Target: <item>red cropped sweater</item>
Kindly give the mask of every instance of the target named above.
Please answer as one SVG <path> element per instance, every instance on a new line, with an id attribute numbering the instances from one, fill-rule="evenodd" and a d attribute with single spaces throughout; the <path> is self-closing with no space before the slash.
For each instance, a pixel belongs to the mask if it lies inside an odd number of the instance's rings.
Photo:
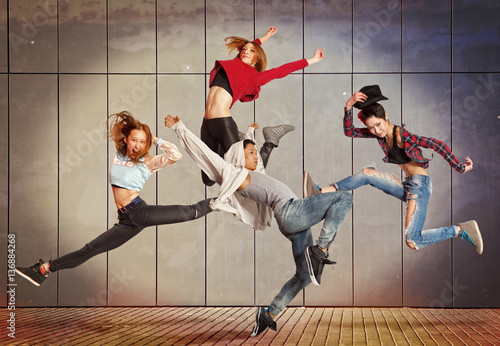
<path id="1" fill-rule="evenodd" d="M 259 73 L 256 69 L 244 63 L 238 57 L 231 60 L 217 60 L 214 67 L 210 73 L 210 81 L 209 86 L 211 87 L 215 76 L 221 67 L 224 69 L 228 77 L 233 96 L 233 100 L 231 106 L 238 100 L 242 102 L 248 102 L 257 99 L 262 86 L 275 79 L 282 78 L 295 71 L 305 68 L 308 64 L 307 60 L 303 59 L 285 64 L 279 67 L 264 71 Z"/>

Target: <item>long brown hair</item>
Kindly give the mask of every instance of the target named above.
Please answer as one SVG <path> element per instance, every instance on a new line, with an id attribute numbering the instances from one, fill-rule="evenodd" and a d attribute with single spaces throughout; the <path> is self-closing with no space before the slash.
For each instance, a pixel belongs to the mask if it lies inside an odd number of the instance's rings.
<path id="1" fill-rule="evenodd" d="M 127 152 L 127 146 L 124 139 L 129 136 L 132 130 L 136 129 L 144 131 L 146 134 L 146 147 L 144 153 L 134 159 L 130 158 L 135 164 L 143 157 L 147 155 L 152 145 L 152 135 L 149 126 L 137 120 L 128 111 L 122 111 L 122 112 L 113 114 L 108 117 L 107 122 L 109 126 L 109 137 L 112 138 L 115 143 L 116 150 L 126 157 Z"/>
<path id="2" fill-rule="evenodd" d="M 259 72 L 263 72 L 267 67 L 267 58 L 265 53 L 262 47 L 254 41 L 250 41 L 246 39 L 239 37 L 235 36 L 231 36 L 224 39 L 225 44 L 230 54 L 235 50 L 238 50 L 238 55 L 235 57 L 240 58 L 241 49 L 248 43 L 252 43 L 255 48 L 255 52 L 256 62 L 254 68 Z"/>

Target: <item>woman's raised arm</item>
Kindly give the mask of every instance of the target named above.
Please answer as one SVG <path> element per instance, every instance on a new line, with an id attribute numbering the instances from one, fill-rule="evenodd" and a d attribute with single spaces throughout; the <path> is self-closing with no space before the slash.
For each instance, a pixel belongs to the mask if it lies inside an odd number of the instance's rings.
<path id="1" fill-rule="evenodd" d="M 367 98 L 367 97 L 364 93 L 360 92 L 355 92 L 348 100 L 346 103 L 346 111 L 350 110 L 356 102 L 365 102 Z"/>
<path id="2" fill-rule="evenodd" d="M 323 54 L 324 48 L 318 48 L 315 52 L 314 56 L 312 58 L 308 59 L 307 58 L 308 65 L 311 65 L 320 61 L 324 58 L 324 52 Z"/>
<path id="3" fill-rule="evenodd" d="M 262 44 L 275 34 L 277 32 L 277 28 L 273 26 L 271 26 L 263 37 L 260 38 L 261 44 Z"/>

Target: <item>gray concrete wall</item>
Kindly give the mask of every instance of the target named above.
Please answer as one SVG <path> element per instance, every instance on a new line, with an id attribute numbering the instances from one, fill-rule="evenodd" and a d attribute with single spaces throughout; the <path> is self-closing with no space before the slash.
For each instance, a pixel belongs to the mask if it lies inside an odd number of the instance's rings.
<path id="1" fill-rule="evenodd" d="M 179 115 L 191 130 L 198 134 L 203 115 L 209 74 L 216 59 L 231 59 L 223 45 L 225 36 L 261 37 L 270 25 L 278 27 L 278 33 L 264 44 L 269 68 L 312 55 L 317 47 L 325 47 L 325 60 L 265 86 L 256 102 L 234 104 L 232 114 L 242 132 L 254 120 L 262 127 L 284 123 L 294 124 L 296 130 L 284 137 L 270 159 L 268 174 L 286 183 L 301 197 L 302 173 L 306 168 L 322 187 L 371 165 L 401 177 L 398 167 L 381 162 L 383 154 L 375 140 L 351 139 L 342 134 L 343 107 L 350 95 L 364 85 L 378 84 L 389 100 L 383 102 L 391 121 L 419 135 L 441 139 L 449 145 L 460 160 L 470 155 L 475 170 L 461 176 L 435 152 L 429 171 L 434 186 L 425 227 L 435 227 L 477 219 L 486 245 L 482 257 L 461 239 L 448 240 L 414 252 L 406 247 L 403 236 L 405 204 L 371 187 L 354 190 L 354 203 L 330 251 L 338 265 L 326 268 L 321 288 L 310 286 L 291 303 L 296 306 L 500 307 L 500 296 L 498 216 L 499 164 L 500 6 L 497 1 L 298 0 L 284 1 L 242 0 L 207 1 L 158 0 L 154 1 L 80 0 L 0 0 L 0 156 L 4 162 L 0 171 L 0 267 L 7 268 L 9 257 L 8 239 L 15 239 L 15 263 L 25 267 L 78 249 L 116 223 L 116 210 L 107 177 L 115 146 L 106 139 L 106 116 L 126 109 L 151 127 L 155 134 L 178 145 L 176 136 L 162 125 L 165 114 Z M 237 306 L 268 305 L 295 270 L 288 240 L 281 235 L 275 223 L 265 232 L 255 231 L 227 214 L 213 213 L 205 218 L 183 224 L 149 227 L 122 247 L 95 257 L 76 269 L 59 271 L 38 288 L 16 276 L 15 306 Z M 218 187 L 204 188 L 199 170 L 187 154 L 181 162 L 152 176 L 140 195 L 150 204 L 190 204 L 217 194 Z M 0 306 L 7 306 L 10 296 L 0 293 Z M 7 270 L 0 270 L 0 281 L 8 283 Z M 316 238 L 321 225 L 312 228 Z M 256 141 L 263 142 L 260 130 Z"/>

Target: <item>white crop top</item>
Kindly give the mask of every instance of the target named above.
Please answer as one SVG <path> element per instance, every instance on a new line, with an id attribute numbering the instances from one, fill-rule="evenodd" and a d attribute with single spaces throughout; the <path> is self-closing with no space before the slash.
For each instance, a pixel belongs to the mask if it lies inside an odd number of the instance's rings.
<path id="1" fill-rule="evenodd" d="M 164 151 L 164 154 L 155 156 L 149 155 L 141 159 L 137 164 L 130 160 L 127 156 L 124 156 L 117 151 L 114 157 L 110 172 L 110 181 L 113 186 L 131 190 L 140 191 L 151 174 L 166 166 L 174 164 L 182 158 L 182 155 L 175 145 L 158 138 L 156 145 L 162 150 Z"/>

